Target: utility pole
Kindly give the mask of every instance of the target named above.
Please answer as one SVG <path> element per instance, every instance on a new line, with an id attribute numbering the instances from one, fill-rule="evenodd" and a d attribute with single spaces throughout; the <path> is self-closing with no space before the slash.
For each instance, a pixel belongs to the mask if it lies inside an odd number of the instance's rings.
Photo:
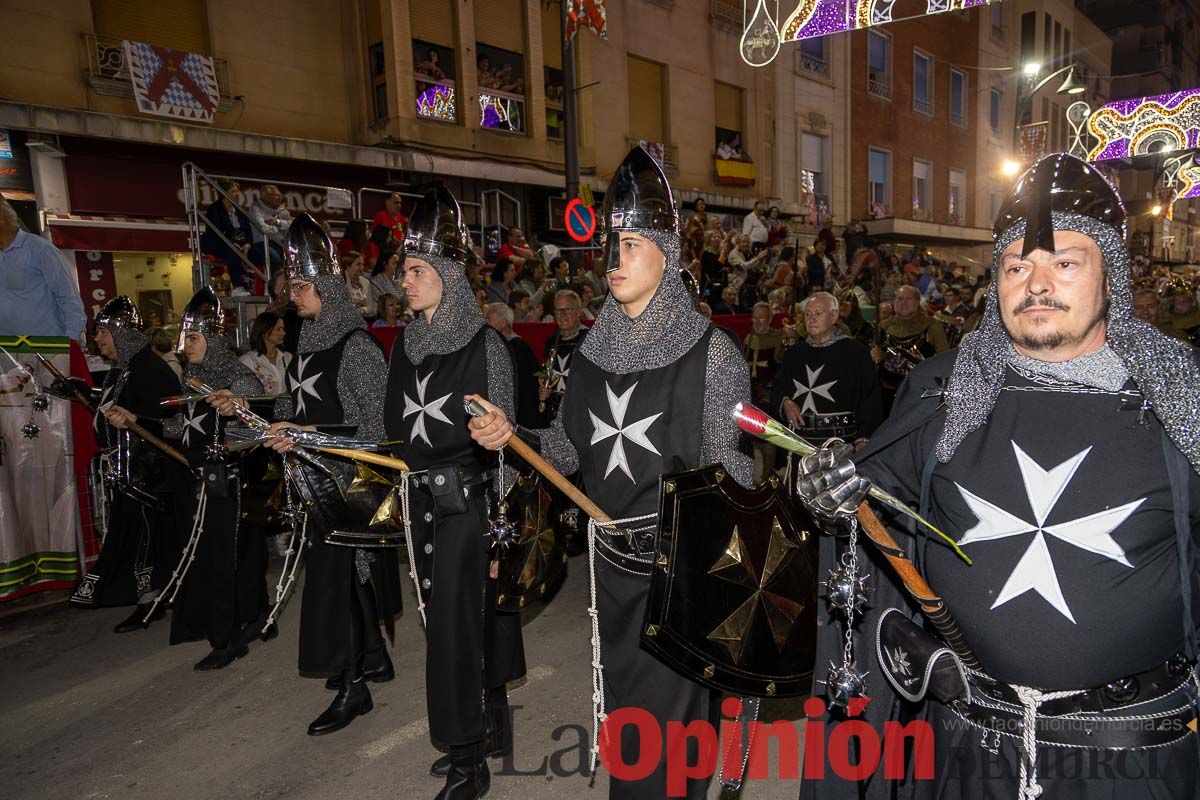
<path id="1" fill-rule="evenodd" d="M 567 39 L 567 9 L 569 0 L 560 0 L 560 13 L 562 49 L 563 105 L 563 136 L 564 152 L 565 196 L 568 201 L 578 195 L 580 178 L 578 151 L 578 128 L 576 98 L 575 60 L 574 55 L 573 38 Z"/>

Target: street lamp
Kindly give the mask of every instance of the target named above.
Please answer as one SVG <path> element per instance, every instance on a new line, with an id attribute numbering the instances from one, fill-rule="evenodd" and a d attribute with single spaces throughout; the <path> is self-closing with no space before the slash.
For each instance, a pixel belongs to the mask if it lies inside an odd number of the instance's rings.
<path id="1" fill-rule="evenodd" d="M 1015 177 L 1019 172 L 1021 168 L 1021 164 L 1013 159 L 1008 159 L 1003 162 L 1001 169 L 1002 173 L 1005 177 Z"/>
<path id="2" fill-rule="evenodd" d="M 1020 131 L 1023 121 L 1027 115 L 1032 116 L 1032 106 L 1035 95 L 1055 78 L 1061 75 L 1066 75 L 1062 83 L 1056 91 L 1057 94 L 1078 95 L 1084 93 L 1087 89 L 1086 85 L 1076 79 L 1074 71 L 1076 65 L 1070 64 L 1055 71 L 1038 81 L 1037 77 L 1042 65 L 1035 63 L 1027 63 L 1023 68 L 1023 80 L 1019 82 L 1019 89 L 1015 119 L 1013 143 L 1015 153 L 1020 151 Z M 1020 90 L 1027 87 L 1025 91 Z"/>

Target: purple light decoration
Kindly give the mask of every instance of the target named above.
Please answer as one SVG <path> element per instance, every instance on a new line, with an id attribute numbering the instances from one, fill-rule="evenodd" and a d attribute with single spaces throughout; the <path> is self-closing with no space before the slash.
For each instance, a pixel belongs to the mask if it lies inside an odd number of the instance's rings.
<path id="1" fill-rule="evenodd" d="M 785 41 L 794 41 L 833 34 L 872 26 L 872 18 L 877 19 L 876 25 L 894 21 L 892 17 L 892 8 L 897 0 L 800 0 L 792 13 L 787 17 L 781 30 L 781 38 Z M 987 5 L 995 0 L 926 0 L 926 13 L 904 18 L 908 19 Z"/>
<path id="2" fill-rule="evenodd" d="M 1200 146 L 1200 88 L 1186 91 L 1154 96 L 1113 101 L 1092 113 L 1088 120 L 1088 129 L 1099 142 L 1089 155 L 1089 160 L 1096 161 L 1125 158 L 1141 154 L 1138 150 L 1142 138 L 1156 133 L 1171 138 L 1174 149 L 1194 149 Z"/>
<path id="3" fill-rule="evenodd" d="M 488 97 L 486 102 L 481 102 L 481 119 L 480 123 L 481 127 L 494 129 L 501 128 L 509 128 L 498 107 L 498 101 L 494 98 Z"/>
<path id="4" fill-rule="evenodd" d="M 454 99 L 454 88 L 450 86 L 431 84 L 417 95 L 417 112 L 419 116 L 446 121 L 454 121 L 456 114 Z"/>

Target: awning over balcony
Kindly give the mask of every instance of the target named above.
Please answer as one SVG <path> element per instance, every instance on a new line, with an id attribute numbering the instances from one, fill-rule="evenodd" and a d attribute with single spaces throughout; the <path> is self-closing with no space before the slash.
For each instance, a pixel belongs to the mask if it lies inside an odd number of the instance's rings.
<path id="1" fill-rule="evenodd" d="M 878 240 L 891 241 L 903 239 L 922 242 L 967 245 L 991 244 L 993 240 L 991 229 L 943 224 L 896 218 L 887 218 L 865 221 L 869 235 Z"/>

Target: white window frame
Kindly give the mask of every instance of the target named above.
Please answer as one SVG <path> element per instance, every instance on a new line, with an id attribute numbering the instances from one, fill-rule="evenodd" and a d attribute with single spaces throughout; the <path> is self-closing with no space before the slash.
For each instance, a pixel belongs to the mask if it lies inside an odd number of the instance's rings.
<path id="1" fill-rule="evenodd" d="M 949 179 L 947 190 L 948 206 L 948 220 L 951 225 L 966 226 L 967 180 L 966 171 L 958 168 L 950 168 L 948 173 Z M 951 215 L 954 207 L 953 196 L 955 186 L 959 187 L 958 210 L 958 220 Z M 956 176 L 962 179 L 956 182 Z"/>
<path id="2" fill-rule="evenodd" d="M 933 55 L 914 46 L 913 53 L 913 111 L 930 116 L 934 116 L 934 79 L 935 63 Z M 928 102 L 928 108 L 920 108 L 917 91 L 917 65 L 919 57 L 925 59 L 928 64 L 926 83 Z"/>
<path id="3" fill-rule="evenodd" d="M 950 85 L 949 114 L 951 124 L 963 128 L 967 128 L 969 87 L 967 72 L 951 67 L 950 72 Z M 962 89 L 960 97 L 960 113 L 957 119 L 955 118 L 954 105 L 955 101 L 954 84 L 954 79 L 956 75 L 962 78 Z"/>
<path id="4" fill-rule="evenodd" d="M 893 90 L 893 54 L 892 38 L 890 34 L 881 30 L 868 29 L 867 54 L 866 62 L 868 85 L 868 94 L 891 101 Z M 871 38 L 878 36 L 886 42 L 886 62 L 884 74 L 881 80 L 873 80 L 870 54 Z"/>
<path id="5" fill-rule="evenodd" d="M 812 137 L 821 141 L 820 168 L 815 174 L 821 177 L 823 184 L 822 191 L 814 192 L 819 196 L 823 196 L 828 199 L 830 194 L 830 179 L 831 139 L 829 135 L 802 130 L 800 140 L 800 173 L 813 171 L 808 169 L 808 163 L 805 157 L 804 142 L 806 137 Z"/>
<path id="6" fill-rule="evenodd" d="M 893 194 L 892 185 L 893 175 L 893 153 L 890 149 L 868 146 L 868 212 L 872 209 L 876 202 L 873 188 L 878 183 L 871 180 L 871 157 L 873 153 L 880 153 L 887 156 L 887 174 L 884 181 L 881 202 L 885 216 L 891 216 L 895 213 L 891 205 Z"/>
<path id="7" fill-rule="evenodd" d="M 912 176 L 912 219 L 928 221 L 932 218 L 932 208 L 934 175 L 933 163 L 924 159 L 914 158 Z M 917 186 L 917 164 L 924 165 L 926 188 L 924 195 L 919 194 Z M 918 204 L 918 200 L 923 201 Z"/>

